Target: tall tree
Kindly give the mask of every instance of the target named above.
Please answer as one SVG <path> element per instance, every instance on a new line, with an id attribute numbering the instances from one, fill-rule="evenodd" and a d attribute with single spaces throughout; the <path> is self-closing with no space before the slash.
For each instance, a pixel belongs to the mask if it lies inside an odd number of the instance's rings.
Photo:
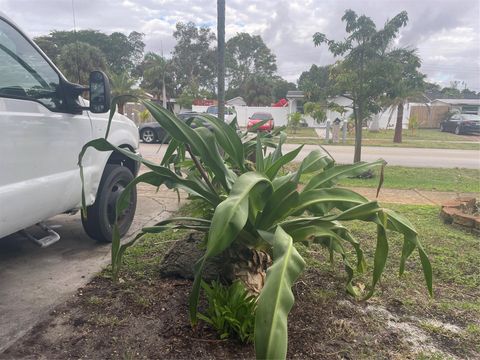
<path id="1" fill-rule="evenodd" d="M 229 83 L 229 87 L 240 88 L 247 79 L 253 75 L 260 75 L 266 77 L 272 77 L 277 70 L 276 57 L 266 45 L 263 40 L 259 35 L 251 35 L 247 33 L 239 33 L 227 41 L 226 48 L 226 66 Z"/>
<path id="2" fill-rule="evenodd" d="M 133 31 L 128 36 L 122 33 L 116 32 L 109 35 L 96 30 L 81 30 L 76 32 L 70 31 L 52 31 L 47 35 L 38 37 L 34 39 L 46 54 L 56 63 L 61 51 L 63 47 L 78 42 L 85 43 L 100 49 L 104 55 L 106 63 L 110 71 L 120 73 L 125 70 L 130 71 L 142 58 L 145 45 L 143 42 L 143 34 Z"/>
<path id="3" fill-rule="evenodd" d="M 244 82 L 241 88 L 241 93 L 248 105 L 253 106 L 269 106 L 273 101 L 271 83 L 271 79 L 264 75 L 250 75 Z"/>
<path id="4" fill-rule="evenodd" d="M 279 76 L 276 76 L 271 79 L 272 93 L 273 101 L 277 101 L 281 99 L 286 97 L 287 92 L 291 90 L 296 90 L 297 88 L 296 84 L 295 84 L 284 79 Z"/>
<path id="5" fill-rule="evenodd" d="M 424 82 L 425 75 L 419 72 L 421 62 L 414 50 L 400 49 L 391 51 L 388 55 L 390 62 L 389 81 L 390 83 L 388 91 L 386 93 L 387 105 L 397 108 L 397 116 L 393 142 L 398 143 L 402 142 L 403 119 L 404 111 L 404 104 L 411 99 L 422 97 L 423 92 L 425 87 Z"/>
<path id="6" fill-rule="evenodd" d="M 380 112 L 379 100 L 388 89 L 389 84 L 387 80 L 389 68 L 388 63 L 392 59 L 387 56 L 392 42 L 396 37 L 400 29 L 408 23 L 408 14 L 403 11 L 387 22 L 383 28 L 378 31 L 372 19 L 364 15 L 359 16 L 352 10 L 346 10 L 342 18 L 346 25 L 347 38 L 343 41 L 336 41 L 328 39 L 325 34 L 319 33 L 314 34 L 313 41 L 316 46 L 326 43 L 331 53 L 335 56 L 343 56 L 343 61 L 337 63 L 332 69 L 332 73 L 335 83 L 335 90 L 340 93 L 347 91 L 353 103 L 355 122 L 355 145 L 354 162 L 361 161 L 362 128 L 363 122 L 369 115 Z"/>
<path id="7" fill-rule="evenodd" d="M 173 76 L 172 78 L 171 72 L 173 67 L 171 62 L 158 54 L 149 51 L 145 56 L 141 64 L 137 69 L 137 73 L 142 76 L 142 81 L 140 85 L 141 88 L 150 93 L 158 100 L 164 97 L 167 98 L 167 94 L 173 95 L 174 87 Z"/>
<path id="8" fill-rule="evenodd" d="M 129 75 L 128 72 L 125 71 L 121 73 L 113 73 L 110 75 L 111 89 L 112 96 L 130 95 L 134 96 L 138 96 L 142 95 L 142 91 L 135 87 L 137 81 Z M 118 101 L 118 111 L 120 114 L 124 114 L 124 104 L 128 101 L 128 97 L 121 97 Z"/>
<path id="9" fill-rule="evenodd" d="M 177 41 L 173 52 L 172 61 L 174 68 L 176 84 L 176 90 L 178 94 L 182 93 L 183 89 L 194 84 L 199 84 L 203 87 L 211 91 L 215 92 L 216 57 L 216 49 L 214 49 L 213 44 L 216 39 L 215 35 L 208 27 L 197 27 L 193 22 L 185 23 L 180 22 L 176 24 L 176 29 L 173 34 L 174 37 Z"/>
<path id="10" fill-rule="evenodd" d="M 104 55 L 98 48 L 86 43 L 79 42 L 63 46 L 57 58 L 57 64 L 62 72 L 70 81 L 88 85 L 90 72 L 94 70 L 101 70 L 105 71 L 107 67 Z"/>
<path id="11" fill-rule="evenodd" d="M 317 102 L 326 100 L 326 99 L 329 94 L 331 85 L 329 79 L 330 65 L 326 66 L 318 66 L 313 64 L 309 70 L 302 73 L 299 78 L 298 83 L 298 88 L 303 91 L 306 99 L 311 102 Z"/>

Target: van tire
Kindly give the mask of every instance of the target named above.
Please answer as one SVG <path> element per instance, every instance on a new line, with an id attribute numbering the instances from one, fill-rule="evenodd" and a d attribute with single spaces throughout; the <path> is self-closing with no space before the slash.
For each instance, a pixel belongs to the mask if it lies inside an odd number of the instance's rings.
<path id="1" fill-rule="evenodd" d="M 123 190 L 135 177 L 128 168 L 117 164 L 107 164 L 101 179 L 95 202 L 91 206 L 87 207 L 86 217 L 82 215 L 82 222 L 85 232 L 92 238 L 101 242 L 112 242 L 113 225 L 115 220 L 115 208 L 117 200 Z M 130 203 L 128 207 L 121 215 L 118 223 L 120 236 L 121 237 L 125 235 L 130 227 L 135 213 L 137 198 L 136 187 L 131 190 Z"/>

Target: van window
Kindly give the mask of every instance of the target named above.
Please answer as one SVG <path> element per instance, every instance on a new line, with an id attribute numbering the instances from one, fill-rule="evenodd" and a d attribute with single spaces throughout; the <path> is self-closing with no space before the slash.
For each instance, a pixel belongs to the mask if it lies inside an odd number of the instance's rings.
<path id="1" fill-rule="evenodd" d="M 9 97 L 32 100 L 38 101 L 53 111 L 60 111 L 63 107 L 63 98 L 59 90 L 60 86 L 59 75 L 33 46 L 30 42 L 26 39 L 14 28 L 2 19 L 0 21 L 0 97 Z"/>

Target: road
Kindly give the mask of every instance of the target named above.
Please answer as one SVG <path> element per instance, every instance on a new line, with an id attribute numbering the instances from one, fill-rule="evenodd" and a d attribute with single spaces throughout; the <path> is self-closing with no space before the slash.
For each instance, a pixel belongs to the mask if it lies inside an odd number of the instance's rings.
<path id="1" fill-rule="evenodd" d="M 442 149 L 413 148 L 397 147 L 375 147 L 367 146 L 362 148 L 362 160 L 367 161 L 373 161 L 382 158 L 392 165 L 412 167 L 455 168 L 461 168 L 480 169 L 480 151 L 472 150 Z M 342 146 L 326 145 L 324 147 L 333 157 L 339 163 L 351 163 L 353 160 L 353 154 L 354 150 L 353 146 Z M 150 144 L 140 144 L 141 153 L 150 158 L 160 162 L 166 148 L 166 145 Z M 316 145 L 306 145 L 294 161 L 301 161 L 311 151 L 319 147 Z M 286 144 L 284 147 L 284 153 L 292 150 L 300 146 L 296 144 Z"/>
<path id="2" fill-rule="evenodd" d="M 416 148 L 394 147 L 380 147 L 366 146 L 362 148 L 362 160 L 367 161 L 373 161 L 382 158 L 392 165 L 412 167 L 454 168 L 461 168 L 480 169 L 480 151 L 474 150 L 442 149 Z M 351 163 L 353 160 L 354 146 L 342 146 L 326 145 L 324 147 L 333 157 L 339 163 Z M 298 157 L 297 160 L 301 160 L 312 150 L 319 147 L 315 145 L 305 145 Z M 285 150 L 291 151 L 299 145 L 294 144 L 286 144 Z"/>

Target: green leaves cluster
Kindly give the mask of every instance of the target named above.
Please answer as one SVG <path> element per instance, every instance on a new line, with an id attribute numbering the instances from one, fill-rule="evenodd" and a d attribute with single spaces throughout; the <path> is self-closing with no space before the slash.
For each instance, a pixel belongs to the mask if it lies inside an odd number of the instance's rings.
<path id="1" fill-rule="evenodd" d="M 117 230 L 112 241 L 112 266 L 114 275 L 117 279 L 123 253 L 138 238 L 147 233 L 156 233 L 169 229 L 192 229 L 205 233 L 205 251 L 194 267 L 195 277 L 189 301 L 190 318 L 193 325 L 198 321 L 197 307 L 201 289 L 203 270 L 208 259 L 221 254 L 225 255 L 231 247 L 266 252 L 274 261 L 267 271 L 264 287 L 259 296 L 255 318 L 255 347 L 258 358 L 285 358 L 286 354 L 288 314 L 294 302 L 291 287 L 303 271 L 305 264 L 295 247 L 298 243 L 323 245 L 333 261 L 337 255 L 342 261 L 346 274 L 346 289 L 351 295 L 367 298 L 373 295 L 375 287 L 382 275 L 388 255 L 388 231 L 403 233 L 403 249 L 400 261 L 400 275 L 404 272 L 407 259 L 416 249 L 420 257 L 428 290 L 432 294 L 432 272 L 426 253 L 417 238 L 417 233 L 408 220 L 351 190 L 336 188 L 335 184 L 343 178 L 360 174 L 373 167 L 386 165 L 382 159 L 372 163 L 361 162 L 351 165 L 336 165 L 333 159 L 320 148 L 309 153 L 301 162 L 297 171 L 285 174 L 280 173 L 282 167 L 296 158 L 304 146 L 284 154 L 282 148 L 287 138 L 281 127 L 271 133 L 237 134 L 235 121 L 228 125 L 206 114 L 201 119 L 212 126 L 211 131 L 204 127 L 192 128 L 155 103 L 142 101 L 146 108 L 171 137 L 165 156 L 159 165 L 138 157 L 127 150 L 117 148 L 104 139 L 97 139 L 87 144 L 80 155 L 80 162 L 85 149 L 91 146 L 102 151 L 120 151 L 126 156 L 141 162 L 150 170 L 134 180 L 121 195 L 117 204 L 117 215 L 126 207 L 130 188 L 141 182 L 186 191 L 191 197 L 202 199 L 214 213 L 212 218 L 172 218 L 145 229 L 135 239 L 121 246 Z M 354 286 L 354 274 L 366 271 L 367 263 L 361 244 L 350 233 L 346 225 L 351 219 L 377 224 L 377 244 L 374 250 L 372 282 L 366 294 L 359 293 Z M 303 188 L 299 180 L 303 174 L 313 174 Z M 355 262 L 348 256 L 349 248 L 355 253 Z"/>
<path id="2" fill-rule="evenodd" d="M 246 343 L 253 342 L 254 336 L 254 328 L 257 303 L 255 296 L 249 294 L 245 289 L 241 282 L 237 280 L 229 286 L 223 285 L 218 281 L 214 281 L 209 285 L 202 281 L 202 289 L 204 290 L 208 303 L 208 307 L 205 314 L 199 313 L 198 317 L 212 326 L 218 333 L 221 339 L 232 338 L 236 337 L 241 341 Z"/>

